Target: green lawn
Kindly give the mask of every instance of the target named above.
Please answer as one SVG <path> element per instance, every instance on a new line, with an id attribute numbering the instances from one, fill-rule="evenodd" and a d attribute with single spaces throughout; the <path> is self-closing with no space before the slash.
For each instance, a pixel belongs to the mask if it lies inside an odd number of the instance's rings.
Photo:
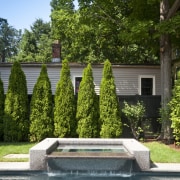
<path id="1" fill-rule="evenodd" d="M 30 160 L 28 158 L 24 159 L 17 159 L 11 158 L 13 159 L 2 158 L 6 155 L 11 154 L 27 154 L 29 153 L 29 149 L 36 144 L 34 143 L 0 143 L 0 162 L 22 162 Z"/>
<path id="2" fill-rule="evenodd" d="M 150 149 L 151 160 L 154 162 L 165 163 L 180 163 L 180 151 L 170 148 L 170 147 L 158 142 L 150 142 L 146 143 L 143 143 L 144 145 Z M 3 158 L 5 155 L 10 154 L 28 154 L 31 147 L 35 145 L 35 143 L 0 143 L 0 162 L 13 162 L 17 161 L 21 162 L 23 161 L 27 161 L 30 159 L 9 159 Z"/>
<path id="3" fill-rule="evenodd" d="M 150 155 L 152 162 L 161 163 L 180 163 L 180 151 L 178 151 L 174 149 L 173 149 L 166 145 L 159 142 L 152 142 L 148 143 L 143 143 L 144 145 L 150 149 Z"/>

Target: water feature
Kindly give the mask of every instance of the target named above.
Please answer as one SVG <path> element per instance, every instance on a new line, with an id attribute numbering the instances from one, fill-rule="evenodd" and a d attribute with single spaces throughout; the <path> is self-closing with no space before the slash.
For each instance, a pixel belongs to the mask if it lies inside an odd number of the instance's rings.
<path id="1" fill-rule="evenodd" d="M 55 138 L 48 138 L 39 143 L 30 149 L 30 170 L 41 171 L 45 172 L 45 174 L 40 174 L 37 176 L 30 176 L 30 179 L 54 179 L 71 180 L 69 179 L 83 180 L 81 179 L 88 180 L 88 179 L 97 180 L 105 179 L 112 180 L 139 180 L 143 179 L 153 180 L 155 179 L 160 180 L 164 180 L 167 175 L 168 180 L 175 180 L 180 178 L 180 174 L 171 174 L 171 176 L 163 173 L 162 174 L 152 173 L 148 174 L 144 172 L 149 172 L 150 168 L 150 154 L 149 150 L 136 140 L 132 139 L 77 139 Z"/>
<path id="2" fill-rule="evenodd" d="M 117 174 L 121 173 L 130 174 L 134 168 L 138 168 L 141 170 L 146 170 L 150 168 L 150 153 L 148 148 L 147 148 L 137 141 L 133 139 L 96 139 L 60 138 L 47 138 L 30 149 L 30 170 L 41 170 L 58 171 L 62 173 L 71 173 L 77 172 L 81 174 L 92 172 L 98 174 L 102 174 L 108 172 L 112 174 Z"/>
<path id="3" fill-rule="evenodd" d="M 51 154 L 47 155 L 48 171 L 57 174 L 57 173 L 61 174 L 80 175 L 96 175 L 101 176 L 106 175 L 106 176 L 110 174 L 111 176 L 116 175 L 122 175 L 131 176 L 133 165 L 134 158 L 123 145 L 94 144 L 90 146 L 89 144 L 77 144 L 71 145 L 68 144 L 64 145 L 60 144 Z"/>

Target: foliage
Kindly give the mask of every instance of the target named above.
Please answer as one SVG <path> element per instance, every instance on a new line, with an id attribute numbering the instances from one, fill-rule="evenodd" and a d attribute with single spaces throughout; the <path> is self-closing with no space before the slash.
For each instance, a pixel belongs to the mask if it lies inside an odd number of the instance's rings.
<path id="1" fill-rule="evenodd" d="M 52 56 L 52 49 L 51 28 L 50 23 L 43 22 L 43 20 L 41 19 L 37 19 L 33 24 L 31 27 L 31 30 L 29 30 L 25 29 L 24 34 L 23 32 L 22 41 L 21 39 L 19 54 L 15 57 L 14 58 L 19 61 L 22 62 L 51 62 Z"/>
<path id="2" fill-rule="evenodd" d="M 178 71 L 177 76 L 177 80 L 175 82 L 174 88 L 172 94 L 172 98 L 169 104 L 171 114 L 170 112 L 170 118 L 172 122 L 171 127 L 172 129 L 173 127 L 173 133 L 177 144 L 180 144 L 180 105 L 179 101 L 180 95 L 180 71 Z"/>
<path id="3" fill-rule="evenodd" d="M 51 15 L 52 19 L 53 39 L 59 39 L 62 43 L 62 56 L 70 61 L 87 62 L 95 63 L 104 61 L 104 59 L 110 59 L 114 63 L 124 63 L 128 64 L 139 63 L 158 63 L 158 59 L 159 41 L 153 39 L 152 34 L 154 30 L 154 20 L 148 19 L 144 22 L 137 21 L 131 18 L 134 15 L 131 15 L 133 7 L 131 1 L 121 1 L 117 0 L 113 1 L 104 1 L 100 0 L 90 1 L 83 1 L 79 0 L 79 9 L 73 12 L 71 8 L 64 8 L 63 4 L 60 0 L 56 0 L 58 3 L 58 8 L 54 8 Z M 151 10 L 151 12 L 147 11 L 148 18 L 152 14 L 157 14 L 152 11 L 157 11 L 156 5 L 152 4 L 146 8 Z M 139 34 L 135 37 L 135 32 Z M 146 37 L 142 37 L 145 33 Z M 63 6 L 60 6 L 61 2 Z"/>
<path id="4" fill-rule="evenodd" d="M 102 124 L 101 130 L 100 132 L 100 136 L 104 138 L 113 138 L 120 137 L 120 136 L 122 132 L 122 126 L 120 114 L 120 109 L 119 104 L 116 93 L 116 88 L 113 75 L 111 64 L 107 59 L 104 64 L 103 72 L 103 76 L 101 81 L 100 90 L 100 121 Z"/>
<path id="5" fill-rule="evenodd" d="M 50 4 L 52 8 L 52 11 L 57 10 L 63 9 L 72 11 L 74 9 L 74 5 L 73 2 L 74 0 L 51 0 Z"/>
<path id="6" fill-rule="evenodd" d="M 20 63 L 15 61 L 13 64 L 9 78 L 9 83 L 7 92 L 5 100 L 4 123 L 4 141 L 14 142 L 21 141 L 26 141 L 28 140 L 29 126 L 29 118 L 28 120 L 29 114 L 27 90 L 26 77 L 21 67 Z"/>
<path id="7" fill-rule="evenodd" d="M 0 77 L 0 140 L 3 140 L 3 123 L 4 109 L 4 102 L 5 98 L 4 91 L 3 83 Z"/>
<path id="8" fill-rule="evenodd" d="M 16 30 L 16 29 L 9 25 L 6 19 L 0 18 L 0 62 L 10 61 L 9 60 L 10 58 L 18 53 L 18 47 L 21 36 L 21 31 Z"/>
<path id="9" fill-rule="evenodd" d="M 93 75 L 92 71 L 91 64 L 88 64 L 86 68 L 84 69 L 83 74 L 82 81 L 81 81 L 78 93 L 77 108 L 76 118 L 78 123 L 77 132 L 80 138 L 94 138 L 99 136 L 99 130 L 98 132 L 99 124 L 98 122 L 99 120 L 98 102 L 97 97 L 94 87 L 95 88 L 93 80 Z"/>
<path id="10" fill-rule="evenodd" d="M 45 138 L 54 136 L 53 135 L 54 126 L 53 123 L 53 105 L 52 96 L 51 85 L 47 72 L 47 67 L 43 63 L 40 74 L 34 87 L 31 101 L 30 108 L 30 141 L 40 141 L 44 139 Z"/>
<path id="11" fill-rule="evenodd" d="M 55 95 L 55 99 L 54 116 L 54 126 L 55 130 L 54 131 L 54 135 L 57 137 L 74 137 L 76 134 L 76 118 L 75 120 L 76 114 L 76 105 L 75 101 L 74 90 L 72 82 L 70 76 L 70 70 L 69 65 L 67 60 L 63 60 L 62 65 L 61 73 L 60 75 L 60 79 L 57 84 Z"/>
<path id="12" fill-rule="evenodd" d="M 134 137 L 137 139 L 138 139 L 138 136 L 140 132 L 138 132 L 143 130 L 142 126 L 141 128 L 141 123 L 145 113 L 145 108 L 143 104 L 143 103 L 138 101 L 136 105 L 129 105 L 125 100 L 124 105 L 124 109 L 123 107 L 122 111 L 127 119 L 128 119 L 129 123 L 128 121 L 128 127 L 129 125 L 131 129 Z"/>

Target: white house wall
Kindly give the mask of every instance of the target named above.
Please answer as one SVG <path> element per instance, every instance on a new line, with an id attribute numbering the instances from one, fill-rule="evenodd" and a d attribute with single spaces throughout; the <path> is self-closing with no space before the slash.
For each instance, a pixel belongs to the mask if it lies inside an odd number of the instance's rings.
<path id="1" fill-rule="evenodd" d="M 160 87 L 160 67 L 158 66 L 154 66 L 122 65 L 112 65 L 113 69 L 113 74 L 115 78 L 116 87 L 117 95 L 134 95 L 139 94 L 139 77 L 142 76 L 147 75 L 154 76 L 155 78 L 155 95 L 159 95 L 161 94 Z M 21 64 L 22 68 L 26 76 L 28 90 L 28 94 L 32 94 L 34 85 L 36 82 L 40 72 L 41 68 L 41 64 Z M 60 77 L 61 64 L 51 63 L 53 64 L 47 64 L 48 75 L 50 79 L 51 83 L 51 86 L 53 94 L 55 93 L 56 85 Z M 12 64 L 5 63 L 1 63 L 3 64 L 0 64 L 0 76 L 3 82 L 4 86 L 5 94 L 7 91 L 8 85 L 8 81 L 11 69 Z M 93 73 L 95 88 L 96 93 L 99 94 L 102 75 L 103 65 L 94 65 L 92 66 L 93 70 Z M 85 65 L 75 64 L 70 64 L 71 78 L 74 85 L 74 81 L 75 77 L 81 77 L 84 69 L 86 67 Z"/>

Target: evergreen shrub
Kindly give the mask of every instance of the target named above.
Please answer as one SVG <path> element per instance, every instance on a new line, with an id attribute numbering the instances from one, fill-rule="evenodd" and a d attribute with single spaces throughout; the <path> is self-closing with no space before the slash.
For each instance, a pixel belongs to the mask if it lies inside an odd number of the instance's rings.
<path id="1" fill-rule="evenodd" d="M 76 120 L 76 102 L 75 98 L 73 85 L 71 80 L 69 64 L 67 60 L 63 60 L 62 63 L 62 67 L 60 75 L 60 79 L 57 84 L 56 89 L 55 96 L 54 119 L 54 135 L 57 137 L 75 137 L 76 135 L 76 129 L 77 125 Z"/>
<path id="2" fill-rule="evenodd" d="M 48 137 L 52 137 L 53 135 L 54 126 L 53 121 L 53 100 L 51 86 L 47 71 L 47 67 L 44 63 L 41 68 L 41 71 L 33 90 L 33 92 L 30 105 L 30 141 L 34 142 L 35 141 L 40 141 Z"/>
<path id="3" fill-rule="evenodd" d="M 77 107 L 77 111 L 76 116 L 78 124 L 77 132 L 80 138 L 91 138 L 98 137 L 99 135 L 99 122 L 98 124 L 99 119 L 98 100 L 97 96 L 95 92 L 95 88 L 93 80 L 93 75 L 92 68 L 90 64 L 88 64 L 88 66 L 84 69 L 83 74 L 82 81 L 81 81 L 78 93 Z"/>
<path id="4" fill-rule="evenodd" d="M 122 132 L 122 124 L 121 119 L 120 108 L 118 100 L 116 93 L 116 88 L 113 75 L 111 64 L 109 61 L 110 60 L 106 60 L 104 64 L 102 80 L 101 79 L 100 92 L 100 121 L 102 125 L 101 127 L 100 136 L 103 138 L 116 138 L 121 136 Z"/>
<path id="5" fill-rule="evenodd" d="M 3 83 L 0 77 L 0 141 L 4 140 L 3 139 L 3 133 L 4 135 L 3 130 L 3 123 L 4 109 L 4 98 L 5 100 L 4 89 Z"/>
<path id="6" fill-rule="evenodd" d="M 29 114 L 28 99 L 27 90 L 26 77 L 23 71 L 19 62 L 15 61 L 12 66 L 11 71 L 9 78 L 9 83 L 7 92 L 5 100 L 4 121 L 4 141 L 14 142 L 21 141 L 26 141 L 28 140 L 29 130 Z"/>

